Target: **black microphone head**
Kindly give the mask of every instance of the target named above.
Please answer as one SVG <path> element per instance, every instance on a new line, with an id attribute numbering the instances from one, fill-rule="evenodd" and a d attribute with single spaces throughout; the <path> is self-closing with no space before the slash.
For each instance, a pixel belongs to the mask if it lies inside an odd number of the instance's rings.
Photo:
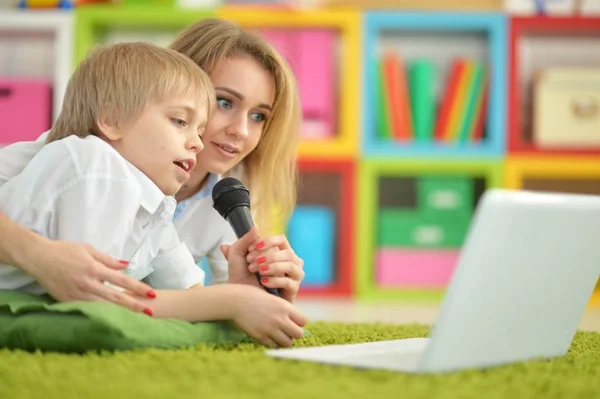
<path id="1" fill-rule="evenodd" d="M 231 177 L 227 177 L 216 183 L 212 190 L 213 206 L 223 218 L 227 218 L 228 213 L 233 209 L 239 206 L 245 206 L 250 208 L 250 201 L 249 190 L 238 180 Z"/>

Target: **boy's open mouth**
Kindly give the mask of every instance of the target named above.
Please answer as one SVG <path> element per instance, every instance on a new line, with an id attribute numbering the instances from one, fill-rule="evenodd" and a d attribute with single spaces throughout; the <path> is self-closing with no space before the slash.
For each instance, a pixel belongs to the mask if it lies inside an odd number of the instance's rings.
<path id="1" fill-rule="evenodd" d="M 175 161 L 174 164 L 178 166 L 182 169 L 187 173 L 188 173 L 192 170 L 194 166 L 194 162 L 190 160 L 183 160 L 181 161 Z"/>

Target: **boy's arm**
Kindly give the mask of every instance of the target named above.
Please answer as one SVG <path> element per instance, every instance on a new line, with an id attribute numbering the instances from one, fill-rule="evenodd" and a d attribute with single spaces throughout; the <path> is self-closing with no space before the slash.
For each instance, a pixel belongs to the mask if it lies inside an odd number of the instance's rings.
<path id="1" fill-rule="evenodd" d="M 0 212 L 0 263 L 9 264 L 21 268 L 29 273 L 27 267 L 32 264 L 32 259 L 35 258 L 35 253 L 40 253 L 43 245 L 49 241 L 48 239 L 20 226 L 8 218 L 4 213 Z"/>

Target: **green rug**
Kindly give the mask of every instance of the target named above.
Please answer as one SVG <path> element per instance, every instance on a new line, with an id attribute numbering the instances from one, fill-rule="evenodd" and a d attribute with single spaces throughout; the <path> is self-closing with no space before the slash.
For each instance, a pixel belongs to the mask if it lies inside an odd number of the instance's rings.
<path id="1" fill-rule="evenodd" d="M 382 371 L 372 371 L 271 359 L 262 353 L 264 348 L 249 344 L 218 346 L 201 346 L 186 350 L 138 350 L 129 352 L 77 355 L 29 353 L 5 350 L 0 350 L 0 398 L 88 399 L 211 398 L 256 398 L 265 399 L 294 398 L 366 398 L 372 395 L 376 398 L 505 398 L 516 399 L 539 398 L 600 398 L 600 333 L 578 332 L 567 357 L 547 361 L 539 360 L 482 371 L 468 371 L 446 375 L 418 376 Z M 422 336 L 426 336 L 428 328 L 421 326 L 395 326 L 375 324 L 354 325 L 325 323 L 313 323 L 308 326 L 313 336 L 297 341 L 297 346 L 311 346 L 337 343 L 351 343 Z"/>

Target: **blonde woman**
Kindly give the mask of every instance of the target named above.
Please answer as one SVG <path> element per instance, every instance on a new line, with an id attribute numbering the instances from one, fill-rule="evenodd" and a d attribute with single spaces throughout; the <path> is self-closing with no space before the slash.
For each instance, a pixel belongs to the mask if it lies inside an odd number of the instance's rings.
<path id="1" fill-rule="evenodd" d="M 196 166 L 189 180 L 176 195 L 178 205 L 174 220 L 180 239 L 187 244 L 197 261 L 206 256 L 216 283 L 232 280 L 251 279 L 254 272 L 260 271 L 265 286 L 280 289 L 284 298 L 293 303 L 303 277 L 302 260 L 298 258 L 283 235 L 269 236 L 274 218 L 285 222 L 292 212 L 296 198 L 296 157 L 301 117 L 299 96 L 294 77 L 285 61 L 265 40 L 227 21 L 212 19 L 198 22 L 182 32 L 170 47 L 190 58 L 208 73 L 217 94 L 217 106 L 203 134 L 204 150 L 198 153 Z M 124 279 L 119 270 L 125 268 L 118 261 L 84 244 L 47 240 L 18 226 L 0 214 L 0 262 L 12 264 L 28 272 L 57 299 L 62 301 L 102 299 L 117 303 L 142 312 L 153 300 L 144 298 L 151 287 L 132 279 Z M 245 248 L 236 239 L 227 223 L 213 210 L 210 195 L 213 185 L 224 175 L 235 175 L 250 189 L 254 218 L 264 238 Z M 44 143 L 45 133 L 36 142 L 18 143 L 0 150 L 0 185 L 19 173 Z M 112 290 L 104 285 L 104 281 L 119 285 L 138 296 L 115 295 Z"/>

